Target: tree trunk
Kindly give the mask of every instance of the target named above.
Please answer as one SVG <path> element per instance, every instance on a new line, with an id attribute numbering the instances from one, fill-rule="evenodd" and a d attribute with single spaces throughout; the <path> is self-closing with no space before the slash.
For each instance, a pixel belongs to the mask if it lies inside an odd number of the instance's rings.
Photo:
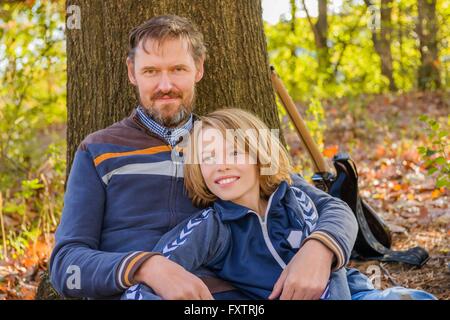
<path id="1" fill-rule="evenodd" d="M 68 111 L 67 164 L 69 169 L 75 151 L 78 145 L 87 134 L 105 127 L 127 116 L 137 104 L 136 93 L 128 81 L 125 62 L 128 48 L 128 34 L 132 28 L 154 16 L 165 14 L 175 14 L 190 18 L 204 34 L 208 53 L 205 65 L 205 75 L 198 85 L 195 112 L 201 114 L 223 107 L 237 107 L 249 110 L 260 116 L 271 128 L 279 128 L 275 99 L 271 85 L 265 37 L 263 28 L 261 0 L 145 0 L 141 1 L 129 0 L 111 1 L 89 0 L 67 0 L 67 6 L 78 5 L 81 13 L 81 29 L 67 30 L 68 77 L 67 94 Z"/>
<path id="2" fill-rule="evenodd" d="M 305 0 L 302 0 L 303 8 L 304 9 L 309 23 L 313 32 L 317 53 L 317 57 L 319 73 L 325 76 L 325 80 L 329 81 L 332 80 L 332 76 L 330 58 L 328 44 L 327 45 L 328 37 L 328 27 L 327 4 L 327 0 L 318 0 L 318 18 L 316 23 L 313 23 L 312 19 L 306 6 Z"/>
<path id="3" fill-rule="evenodd" d="M 381 60 L 381 69 L 382 75 L 388 79 L 389 83 L 389 91 L 397 91 L 397 87 L 393 75 L 393 60 L 391 50 L 391 45 L 392 23 L 391 16 L 392 10 L 393 0 L 381 0 L 380 19 L 380 25 L 372 27 L 372 39 L 374 47 Z M 366 5 L 369 7 L 373 6 L 372 1 L 370 0 L 365 0 Z"/>
<path id="4" fill-rule="evenodd" d="M 67 92 L 68 115 L 67 146 L 67 174 L 69 172 L 73 157 L 78 145 L 86 135 L 109 125 L 127 116 L 137 104 L 137 96 L 135 90 L 128 81 L 125 61 L 128 50 L 128 34 L 132 28 L 154 16 L 166 14 L 175 14 L 187 17 L 195 22 L 204 35 L 208 53 L 205 65 L 205 75 L 196 88 L 196 97 L 195 112 L 200 115 L 222 107 L 237 107 L 249 110 L 261 117 L 272 128 L 280 128 L 274 94 L 271 84 L 268 59 L 262 17 L 262 10 L 260 0 L 144 0 L 140 1 L 130 0 L 105 1 L 97 0 L 68 0 L 66 4 L 68 8 L 72 5 L 79 6 L 81 17 L 80 29 L 67 29 L 67 71 L 68 75 Z M 60 299 L 48 281 L 48 274 L 44 274 L 35 299 Z"/>
<path id="5" fill-rule="evenodd" d="M 327 4 L 327 0 L 318 0 L 318 11 L 319 13 L 317 22 L 315 26 L 317 31 L 317 35 L 316 44 L 318 52 L 319 62 L 319 69 L 324 73 L 329 73 L 330 62 L 329 51 L 327 43 L 328 35 L 328 27 Z"/>
<path id="6" fill-rule="evenodd" d="M 290 4 L 291 18 L 291 31 L 294 35 L 296 31 L 296 17 L 297 7 L 296 0 L 290 0 Z"/>
<path id="7" fill-rule="evenodd" d="M 416 31 L 418 35 L 420 44 L 419 45 L 419 49 L 421 57 L 421 64 L 418 73 L 418 85 L 420 89 L 435 89 L 441 86 L 440 76 L 437 40 L 438 26 L 436 15 L 436 0 L 418 0 L 418 21 L 416 27 Z"/>
<path id="8" fill-rule="evenodd" d="M 381 59 L 382 73 L 388 78 L 389 82 L 389 87 L 390 91 L 397 91 L 397 87 L 393 75 L 393 60 L 391 50 L 392 28 L 392 23 L 391 16 L 392 10 L 393 0 L 381 0 L 381 17 L 380 40 L 380 45 L 379 52 Z"/>

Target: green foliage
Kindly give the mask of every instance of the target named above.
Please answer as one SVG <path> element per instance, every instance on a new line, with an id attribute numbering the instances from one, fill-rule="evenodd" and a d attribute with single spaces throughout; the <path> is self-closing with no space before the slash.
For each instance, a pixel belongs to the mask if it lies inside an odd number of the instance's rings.
<path id="1" fill-rule="evenodd" d="M 277 72 L 286 84 L 288 90 L 295 101 L 308 101 L 312 99 L 351 97 L 363 94 L 375 94 L 388 92 L 388 80 L 381 74 L 380 59 L 373 46 L 371 30 L 369 26 L 371 19 L 369 12 L 364 2 L 344 1 L 340 13 L 328 14 L 328 44 L 331 65 L 329 69 L 324 71 L 319 69 L 313 31 L 306 18 L 296 18 L 295 23 L 295 33 L 291 28 L 291 21 L 281 21 L 274 25 L 265 24 L 265 31 L 267 39 L 270 63 L 276 67 Z M 394 1 L 392 11 L 391 48 L 393 58 L 394 78 L 400 91 L 408 91 L 417 88 L 417 74 L 420 63 L 420 56 L 416 31 L 417 13 L 417 0 L 401 0 Z M 450 66 L 450 6 L 447 1 L 437 0 L 437 14 L 439 29 L 438 37 L 439 61 L 434 62 L 440 66 L 443 87 L 449 88 Z M 318 20 L 313 17 L 313 24 Z M 373 2 L 379 6 L 379 2 Z"/>
<path id="2" fill-rule="evenodd" d="M 324 110 L 322 104 L 320 100 L 315 98 L 311 98 L 310 102 L 309 107 L 306 112 L 307 118 L 306 123 L 308 130 L 312 136 L 314 140 L 318 145 L 320 150 L 323 150 L 323 142 L 324 138 L 323 136 L 325 115 Z"/>
<path id="3" fill-rule="evenodd" d="M 0 4 L 0 78 L 2 84 L 0 88 L 0 187 L 4 200 L 3 212 L 7 236 L 7 243 L 3 245 L 16 254 L 20 254 L 30 241 L 34 241 L 41 233 L 54 228 L 57 222 L 55 215 L 61 212 L 65 170 L 66 76 L 66 59 L 64 33 L 64 1 L 41 0 Z"/>
<path id="4" fill-rule="evenodd" d="M 286 86 L 294 101 L 299 105 L 307 107 L 305 119 L 316 141 L 321 145 L 324 129 L 322 103 L 344 98 L 349 103 L 349 111 L 354 119 L 364 120 L 367 125 L 375 127 L 379 125 L 371 120 L 372 115 L 368 114 L 365 108 L 372 95 L 389 93 L 389 81 L 381 74 L 381 60 L 374 47 L 370 25 L 372 17 L 363 1 L 344 1 L 339 11 L 328 15 L 328 46 L 331 66 L 325 70 L 319 68 L 317 51 L 313 31 L 307 18 L 295 18 L 295 31 L 292 31 L 292 21 L 283 19 L 275 25 L 265 24 L 265 32 L 268 45 L 269 59 Z M 420 63 L 419 40 L 416 32 L 417 14 L 417 0 L 401 0 L 393 2 L 391 21 L 391 49 L 393 60 L 393 77 L 400 92 L 412 91 L 417 88 L 417 76 Z M 444 89 L 450 88 L 450 6 L 448 1 L 437 0 L 436 12 L 438 20 L 439 31 L 437 36 L 439 55 L 439 61 L 434 62 L 440 66 L 442 85 Z M 284 127 L 290 130 L 291 124 L 282 121 Z M 279 107 L 281 118 L 285 118 L 284 111 Z M 372 1 L 377 6 L 381 5 L 379 1 Z M 311 22 L 316 23 L 318 19 L 313 17 Z"/>
<path id="5" fill-rule="evenodd" d="M 428 136 L 432 143 L 430 146 L 422 146 L 417 149 L 425 161 L 425 166 L 429 175 L 437 174 L 436 185 L 437 188 L 443 187 L 450 188 L 450 160 L 447 154 L 450 146 L 449 141 L 450 116 L 448 116 L 446 126 L 442 127 L 439 122 L 424 115 L 423 115 L 418 119 L 428 125 L 427 126 Z"/>

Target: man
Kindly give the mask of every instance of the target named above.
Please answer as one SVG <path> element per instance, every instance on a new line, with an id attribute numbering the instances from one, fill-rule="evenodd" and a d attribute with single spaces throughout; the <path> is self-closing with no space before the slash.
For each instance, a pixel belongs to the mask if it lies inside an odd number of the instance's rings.
<path id="1" fill-rule="evenodd" d="M 75 155 L 68 181 L 62 218 L 56 234 L 56 244 L 50 260 L 51 282 L 60 294 L 68 297 L 117 298 L 133 284 L 141 283 L 149 287 L 162 299 L 238 299 L 246 297 L 227 283 L 216 278 L 204 269 L 193 275 L 177 264 L 151 251 L 162 235 L 198 211 L 184 191 L 182 164 L 172 160 L 183 133 L 192 130 L 195 86 L 203 77 L 206 52 L 201 33 L 186 19 L 175 16 L 159 16 L 151 19 L 133 30 L 130 35 L 130 49 L 127 60 L 128 77 L 138 91 L 140 104 L 128 118 L 90 135 L 81 143 Z M 316 228 L 285 269 L 277 283 L 275 295 L 281 298 L 302 299 L 319 299 L 333 270 L 343 267 L 349 258 L 357 234 L 357 223 L 350 209 L 345 203 L 322 192 L 296 176 L 295 180 L 318 204 L 319 220 Z"/>

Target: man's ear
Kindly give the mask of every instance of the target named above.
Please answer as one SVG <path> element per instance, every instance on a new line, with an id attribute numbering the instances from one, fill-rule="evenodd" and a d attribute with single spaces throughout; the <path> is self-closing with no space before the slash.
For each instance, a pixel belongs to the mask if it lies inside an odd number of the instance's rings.
<path id="1" fill-rule="evenodd" d="M 127 64 L 128 76 L 128 77 L 130 81 L 133 85 L 137 86 L 137 82 L 135 77 L 134 64 L 133 60 L 131 58 L 127 57 L 126 64 Z"/>
<path id="2" fill-rule="evenodd" d="M 196 65 L 196 71 L 195 82 L 199 82 L 202 78 L 204 73 L 204 64 L 205 58 L 204 56 L 200 58 L 200 59 Z"/>

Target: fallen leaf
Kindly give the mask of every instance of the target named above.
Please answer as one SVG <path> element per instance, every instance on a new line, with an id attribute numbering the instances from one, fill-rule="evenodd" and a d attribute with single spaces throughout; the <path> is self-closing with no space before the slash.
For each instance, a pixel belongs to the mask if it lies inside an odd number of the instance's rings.
<path id="1" fill-rule="evenodd" d="M 378 145 L 376 149 L 375 154 L 377 158 L 378 159 L 379 159 L 385 156 L 386 154 L 386 150 L 384 146 L 382 145 Z"/>
<path id="2" fill-rule="evenodd" d="M 323 154 L 325 157 L 332 158 L 337 154 L 339 150 L 339 146 L 337 145 L 333 145 L 328 147 L 323 150 Z"/>
<path id="3" fill-rule="evenodd" d="M 440 189 L 436 189 L 432 191 L 431 197 L 432 199 L 436 199 L 437 198 L 442 194 Z"/>
<path id="4" fill-rule="evenodd" d="M 398 225 L 392 224 L 388 224 L 389 230 L 394 233 L 405 233 L 407 232 L 406 228 L 403 227 Z"/>
<path id="5" fill-rule="evenodd" d="M 417 219 L 418 219 L 419 223 L 420 223 L 424 224 L 429 222 L 430 220 L 429 212 L 427 208 L 425 207 L 421 207 L 420 209 L 420 213 Z"/>

